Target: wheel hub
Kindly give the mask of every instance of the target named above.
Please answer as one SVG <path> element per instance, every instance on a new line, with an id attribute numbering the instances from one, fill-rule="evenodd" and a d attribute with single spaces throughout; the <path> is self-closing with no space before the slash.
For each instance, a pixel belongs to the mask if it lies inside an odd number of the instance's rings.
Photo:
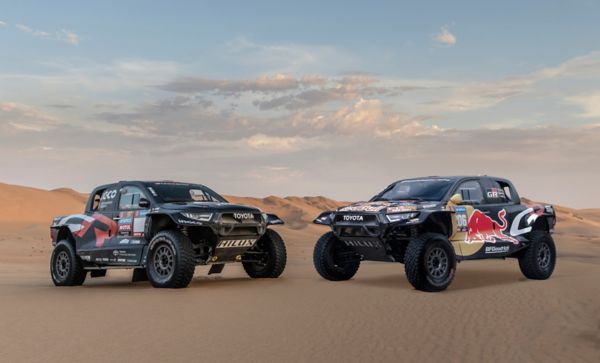
<path id="1" fill-rule="evenodd" d="M 154 257 L 154 266 L 157 273 L 162 277 L 167 277 L 171 275 L 173 271 L 174 267 L 174 254 L 172 250 L 169 246 L 160 246 L 156 251 Z"/>
<path id="2" fill-rule="evenodd" d="M 551 252 L 549 246 L 545 243 L 543 243 L 540 247 L 538 251 L 537 259 L 538 265 L 540 268 L 545 270 L 549 267 L 551 260 Z"/>
<path id="3" fill-rule="evenodd" d="M 442 278 L 446 275 L 449 268 L 449 262 L 448 255 L 445 250 L 439 247 L 436 247 L 432 249 L 427 257 L 426 263 L 427 269 L 429 273 L 432 277 L 437 279 Z"/>
<path id="4" fill-rule="evenodd" d="M 70 260 L 69 256 L 66 251 L 61 251 L 56 258 L 55 266 L 56 268 L 56 272 L 60 278 L 64 279 L 65 278 L 66 278 L 70 270 Z"/>

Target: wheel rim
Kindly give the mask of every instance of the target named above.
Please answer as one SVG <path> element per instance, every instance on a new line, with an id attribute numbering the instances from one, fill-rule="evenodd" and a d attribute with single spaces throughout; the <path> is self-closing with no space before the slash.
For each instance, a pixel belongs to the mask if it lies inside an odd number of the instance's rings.
<path id="1" fill-rule="evenodd" d="M 66 251 L 62 251 L 58 253 L 58 254 L 55 261 L 55 267 L 56 273 L 60 279 L 64 279 L 68 276 L 70 269 L 70 258 L 67 252 Z"/>
<path id="2" fill-rule="evenodd" d="M 426 265 L 428 273 L 434 280 L 440 280 L 444 278 L 447 274 L 449 269 L 449 260 L 447 252 L 443 248 L 439 247 L 435 247 L 430 250 L 426 260 Z"/>
<path id="3" fill-rule="evenodd" d="M 165 280 L 171 277 L 173 273 L 175 261 L 174 257 L 174 253 L 171 247 L 166 245 L 160 245 L 156 250 L 154 254 L 153 263 L 154 269 L 155 271 L 161 279 Z"/>
<path id="4" fill-rule="evenodd" d="M 551 261 L 551 253 L 550 248 L 547 243 L 542 243 L 538 251 L 537 258 L 538 265 L 541 269 L 545 270 L 549 268 Z"/>

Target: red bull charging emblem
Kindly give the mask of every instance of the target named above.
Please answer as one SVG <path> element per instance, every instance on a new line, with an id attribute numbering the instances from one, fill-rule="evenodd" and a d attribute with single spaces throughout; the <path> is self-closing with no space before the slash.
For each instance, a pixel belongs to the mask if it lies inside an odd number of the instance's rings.
<path id="1" fill-rule="evenodd" d="M 505 217 L 507 211 L 503 209 L 498 212 L 499 223 L 481 211 L 476 209 L 475 209 L 469 219 L 467 226 L 467 230 L 465 242 L 468 243 L 483 242 L 496 243 L 498 240 L 511 242 L 517 245 L 519 241 L 503 232 L 509 227 Z"/>

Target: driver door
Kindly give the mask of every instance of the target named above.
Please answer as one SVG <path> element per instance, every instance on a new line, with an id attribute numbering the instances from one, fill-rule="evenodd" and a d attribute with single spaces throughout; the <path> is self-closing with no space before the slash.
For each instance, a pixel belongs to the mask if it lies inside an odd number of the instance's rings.
<path id="1" fill-rule="evenodd" d="M 143 250 L 146 244 L 144 237 L 144 233 L 146 222 L 146 216 L 149 210 L 149 207 L 144 208 L 140 207 L 140 200 L 144 199 L 148 200 L 146 194 L 140 187 L 133 185 L 125 185 L 120 188 L 116 213 L 114 215 L 113 219 L 117 227 L 115 236 L 108 241 L 105 245 L 103 257 L 108 258 L 111 265 L 132 265 L 136 266 L 140 264 Z"/>
<path id="2" fill-rule="evenodd" d="M 450 239 L 455 249 L 456 253 L 466 259 L 476 257 L 485 244 L 485 234 L 480 233 L 485 231 L 477 227 L 488 221 L 487 212 L 482 207 L 485 200 L 481 183 L 479 179 L 472 179 L 461 182 L 456 188 L 452 195 L 457 194 L 461 196 L 462 202 L 460 205 L 454 206 L 455 214 L 453 221 L 454 232 Z"/>

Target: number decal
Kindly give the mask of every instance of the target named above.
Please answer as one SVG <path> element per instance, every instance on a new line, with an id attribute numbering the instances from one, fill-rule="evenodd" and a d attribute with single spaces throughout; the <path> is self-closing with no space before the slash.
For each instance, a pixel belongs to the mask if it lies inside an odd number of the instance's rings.
<path id="1" fill-rule="evenodd" d="M 460 232 L 466 232 L 468 228 L 467 212 L 465 207 L 457 207 L 455 211 L 456 213 L 457 227 L 457 231 Z"/>

